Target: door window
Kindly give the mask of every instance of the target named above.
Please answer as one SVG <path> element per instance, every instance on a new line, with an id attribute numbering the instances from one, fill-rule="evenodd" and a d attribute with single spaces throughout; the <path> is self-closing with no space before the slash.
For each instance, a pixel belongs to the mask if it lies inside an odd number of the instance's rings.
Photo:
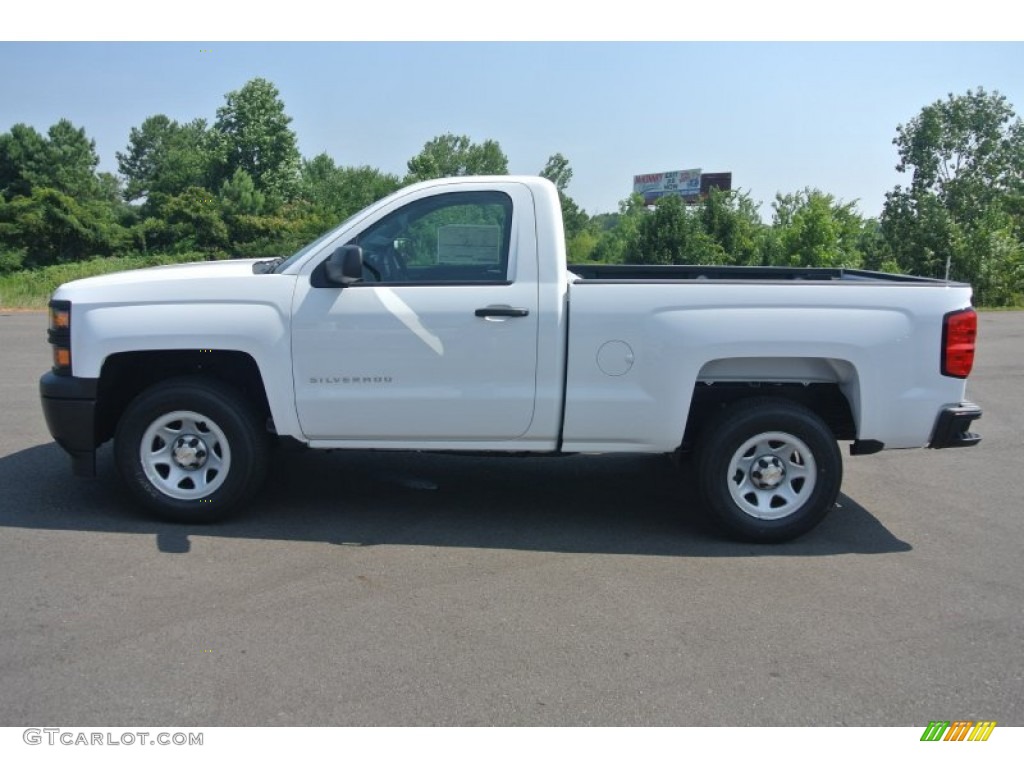
<path id="1" fill-rule="evenodd" d="M 479 192 L 457 192 L 429 197 L 412 203 L 384 217 L 348 243 L 363 248 L 364 284 L 395 283 L 457 284 L 504 283 L 509 282 L 509 260 L 512 207 L 510 196 L 500 192 L 483 191 Z"/>

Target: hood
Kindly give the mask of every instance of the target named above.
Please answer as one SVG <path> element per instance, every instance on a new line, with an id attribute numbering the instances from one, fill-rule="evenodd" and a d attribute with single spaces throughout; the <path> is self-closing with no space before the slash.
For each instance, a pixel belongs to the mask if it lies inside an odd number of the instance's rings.
<path id="1" fill-rule="evenodd" d="M 60 286 L 53 295 L 54 299 L 100 304 L 134 304 L 243 299 L 260 295 L 272 283 L 276 284 L 281 278 L 294 279 L 282 275 L 253 273 L 252 264 L 267 259 L 234 259 L 158 266 L 96 276 L 73 281 Z"/>
<path id="2" fill-rule="evenodd" d="M 78 289 L 82 288 L 87 289 L 92 287 L 150 283 L 154 281 L 190 280 L 229 276 L 240 277 L 253 275 L 252 266 L 255 262 L 267 259 L 234 259 L 230 260 L 205 261 L 157 266 L 105 274 L 77 280 L 67 283 L 66 287 Z"/>

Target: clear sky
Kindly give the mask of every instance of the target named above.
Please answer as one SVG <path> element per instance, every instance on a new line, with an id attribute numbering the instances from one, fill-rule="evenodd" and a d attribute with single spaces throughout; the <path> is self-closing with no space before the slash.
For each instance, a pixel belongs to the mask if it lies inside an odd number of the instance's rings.
<path id="1" fill-rule="evenodd" d="M 402 176 L 406 163 L 430 138 L 446 132 L 499 141 L 514 173 L 537 173 L 552 153 L 563 152 L 575 172 L 568 191 L 589 214 L 612 211 L 631 190 L 633 174 L 692 168 L 733 172 L 733 184 L 762 203 L 766 218 L 775 195 L 815 186 L 845 201 L 857 200 L 862 215 L 878 216 L 886 191 L 901 181 L 892 140 L 898 124 L 914 117 L 926 104 L 979 86 L 1002 93 L 1024 115 L 1024 43 L 789 42 L 403 42 L 271 43 L 202 41 L 180 43 L 0 42 L 0 132 L 21 121 L 42 131 L 64 116 L 95 140 L 101 170 L 116 171 L 115 151 L 125 149 L 130 128 L 160 112 L 182 122 L 201 117 L 212 123 L 225 94 L 257 76 L 276 84 L 305 158 L 325 151 L 341 165 L 370 165 Z"/>

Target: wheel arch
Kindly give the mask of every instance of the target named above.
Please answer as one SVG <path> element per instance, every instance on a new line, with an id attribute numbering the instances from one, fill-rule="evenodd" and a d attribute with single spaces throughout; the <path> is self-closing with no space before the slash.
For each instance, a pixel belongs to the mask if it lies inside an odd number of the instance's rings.
<path id="1" fill-rule="evenodd" d="M 128 404 L 141 393 L 154 385 L 172 378 L 191 375 L 201 376 L 223 382 L 238 391 L 262 417 L 269 419 L 272 415 L 262 374 L 254 358 L 246 352 L 220 349 L 203 350 L 190 349 L 184 350 L 133 351 L 112 354 L 104 360 L 98 385 L 96 429 L 98 443 L 104 442 L 114 436 L 120 418 Z"/>
<path id="2" fill-rule="evenodd" d="M 765 397 L 781 398 L 806 407 L 824 421 L 837 440 L 854 440 L 858 437 L 861 409 L 860 380 L 856 367 L 849 361 L 833 358 L 811 357 L 748 357 L 744 358 L 720 358 L 706 362 L 700 369 L 692 395 L 681 447 L 685 450 L 690 448 L 710 419 L 733 404 L 750 398 Z"/>

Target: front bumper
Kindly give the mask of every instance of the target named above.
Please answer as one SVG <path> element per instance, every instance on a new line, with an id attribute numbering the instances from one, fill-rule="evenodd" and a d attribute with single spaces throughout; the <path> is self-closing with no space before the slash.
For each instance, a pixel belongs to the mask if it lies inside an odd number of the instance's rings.
<path id="1" fill-rule="evenodd" d="M 930 448 L 970 447 L 979 444 L 981 436 L 968 430 L 972 422 L 982 416 L 982 409 L 974 403 L 965 402 L 954 406 L 949 406 L 943 409 L 937 418 L 929 444 Z"/>
<path id="2" fill-rule="evenodd" d="M 73 472 L 78 476 L 95 476 L 96 418 L 98 380 L 57 375 L 49 371 L 41 377 L 39 386 L 43 413 L 50 433 L 58 444 L 71 456 Z"/>

